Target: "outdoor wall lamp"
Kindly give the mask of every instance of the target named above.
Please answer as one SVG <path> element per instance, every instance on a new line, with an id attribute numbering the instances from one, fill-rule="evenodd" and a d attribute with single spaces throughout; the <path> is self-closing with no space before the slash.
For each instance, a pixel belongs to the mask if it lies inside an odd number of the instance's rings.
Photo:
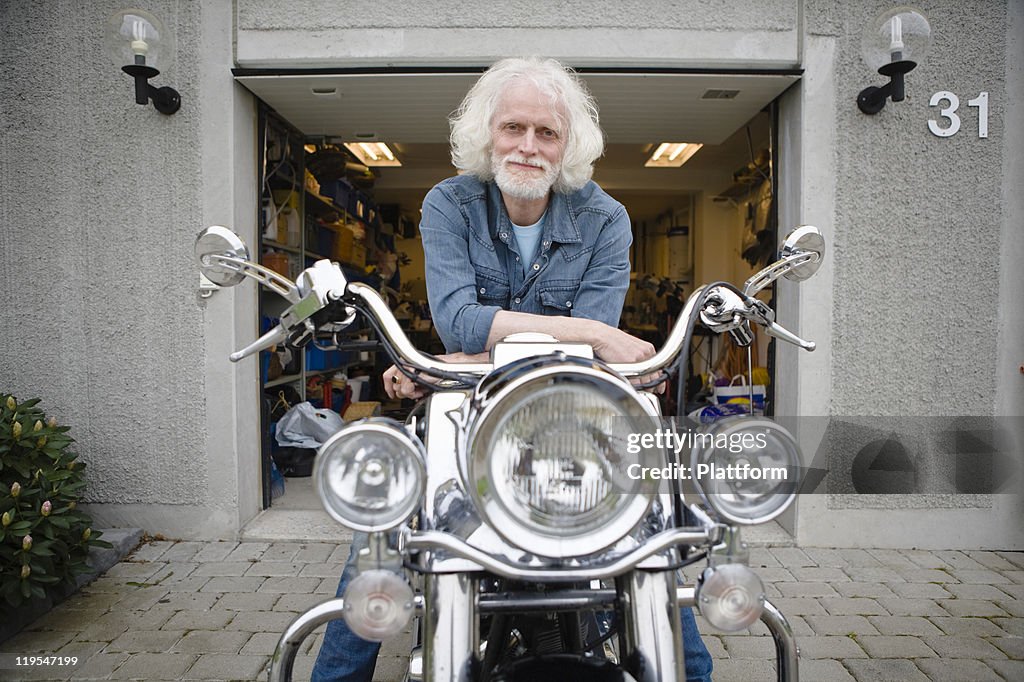
<path id="1" fill-rule="evenodd" d="M 148 12 L 138 9 L 125 9 L 108 18 L 106 30 L 106 46 L 109 55 L 121 69 L 135 79 L 136 104 L 145 105 L 151 101 L 156 109 L 162 114 L 169 115 L 179 110 L 181 102 L 179 93 L 171 87 L 155 87 L 148 82 L 161 72 L 155 67 L 173 63 L 174 51 L 173 35 L 158 18 Z"/>
<path id="2" fill-rule="evenodd" d="M 901 101 L 905 98 L 904 75 L 914 69 L 923 57 L 931 43 L 931 30 L 927 19 L 921 11 L 911 7 L 902 6 L 890 10 L 877 17 L 863 33 L 861 45 L 862 57 L 869 66 L 890 79 L 889 83 L 880 87 L 870 86 L 861 91 L 857 98 L 857 106 L 864 114 L 876 114 L 884 107 L 887 99 L 891 98 L 893 102 Z"/>

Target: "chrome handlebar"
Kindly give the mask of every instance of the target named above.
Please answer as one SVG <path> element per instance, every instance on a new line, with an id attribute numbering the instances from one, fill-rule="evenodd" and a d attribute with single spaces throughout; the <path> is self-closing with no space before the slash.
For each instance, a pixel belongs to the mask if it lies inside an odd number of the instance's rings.
<path id="1" fill-rule="evenodd" d="M 380 332 L 401 360 L 413 370 L 442 371 L 473 375 L 485 375 L 493 369 L 493 363 L 449 363 L 420 352 L 409 340 L 385 302 L 373 288 L 363 283 L 347 281 L 338 264 L 325 259 L 304 270 L 295 283 L 268 269 L 236 257 L 218 255 L 212 257 L 220 267 L 233 267 L 241 274 L 253 278 L 283 296 L 293 304 L 280 315 L 281 323 L 244 348 L 230 355 L 233 362 L 286 341 L 300 345 L 312 338 L 316 330 L 311 317 L 331 305 L 350 303 L 364 306 L 378 323 Z M 698 304 L 703 306 L 700 312 L 701 321 L 714 332 L 732 332 L 739 339 L 751 339 L 749 322 L 763 326 L 770 335 L 813 352 L 816 345 L 793 334 L 774 321 L 774 311 L 761 301 L 731 288 L 716 286 L 708 290 L 701 286 L 688 299 L 682 312 L 661 349 L 649 359 L 634 363 L 611 363 L 610 367 L 624 376 L 632 377 L 652 374 L 669 366 L 678 357 L 686 338 L 688 322 Z M 762 271 L 774 280 L 796 261 L 802 264 L 806 259 L 791 256 Z M 351 318 L 355 310 L 345 305 L 346 317 Z"/>

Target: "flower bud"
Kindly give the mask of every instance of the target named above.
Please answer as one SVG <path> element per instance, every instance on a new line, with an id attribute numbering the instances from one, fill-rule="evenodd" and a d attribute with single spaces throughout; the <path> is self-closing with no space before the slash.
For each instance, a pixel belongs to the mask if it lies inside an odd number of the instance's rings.
<path id="1" fill-rule="evenodd" d="M 47 420 L 46 425 L 51 428 L 52 428 L 56 427 L 58 423 L 56 417 L 51 416 Z"/>
<path id="2" fill-rule="evenodd" d="M 87 528 L 83 531 L 82 536 L 82 540 L 84 541 L 88 541 L 91 536 L 92 530 L 91 532 L 91 528 Z"/>
<path id="3" fill-rule="evenodd" d="M 41 509 L 41 515 L 45 517 L 49 516 L 52 510 L 52 505 L 51 501 L 47 500 L 42 503 Z"/>
<path id="4" fill-rule="evenodd" d="M 13 520 L 13 516 L 10 511 L 8 511 L 3 513 L 2 517 L 0 517 L 0 522 L 4 528 L 10 525 Z"/>
<path id="5" fill-rule="evenodd" d="M 14 422 L 12 426 L 12 434 L 15 439 L 20 438 L 21 433 L 22 431 L 22 427 L 20 422 Z"/>
<path id="6" fill-rule="evenodd" d="M 73 510 L 77 507 L 77 502 L 75 501 L 70 501 L 68 504 L 68 508 L 69 510 Z"/>
<path id="7" fill-rule="evenodd" d="M 37 439 L 37 448 L 41 449 L 42 448 L 46 445 L 47 441 L 47 437 L 46 436 L 42 436 Z"/>
<path id="8" fill-rule="evenodd" d="M 41 430 L 43 427 L 43 422 L 40 420 L 36 420 L 36 421 L 33 427 L 33 432 L 37 432 Z"/>
<path id="9" fill-rule="evenodd" d="M 33 544 L 33 540 L 30 534 L 23 537 L 22 550 L 26 552 L 30 550 Z"/>
<path id="10" fill-rule="evenodd" d="M 7 397 L 6 404 L 7 408 L 11 410 L 16 410 L 17 404 L 12 395 Z"/>
<path id="11" fill-rule="evenodd" d="M 10 489 L 10 493 L 13 498 L 17 498 L 20 494 L 21 490 L 21 486 L 16 480 L 12 485 Z"/>
<path id="12" fill-rule="evenodd" d="M 28 578 L 31 572 L 29 565 L 23 565 L 21 571 L 21 578 L 24 579 Z"/>

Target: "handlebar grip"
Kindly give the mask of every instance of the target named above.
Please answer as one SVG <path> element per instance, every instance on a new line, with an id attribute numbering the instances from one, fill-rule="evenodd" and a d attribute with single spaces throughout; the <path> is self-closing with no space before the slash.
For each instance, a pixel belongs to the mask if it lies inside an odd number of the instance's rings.
<path id="1" fill-rule="evenodd" d="M 231 354 L 229 358 L 232 362 L 236 362 L 257 352 L 285 342 L 288 337 L 288 331 L 281 325 L 279 324 L 261 336 L 251 344 Z"/>

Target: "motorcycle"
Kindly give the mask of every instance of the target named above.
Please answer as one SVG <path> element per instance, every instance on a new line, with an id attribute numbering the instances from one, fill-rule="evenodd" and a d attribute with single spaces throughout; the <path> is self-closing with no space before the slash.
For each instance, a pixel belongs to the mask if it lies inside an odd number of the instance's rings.
<path id="1" fill-rule="evenodd" d="M 246 244 L 227 228 L 214 225 L 198 235 L 195 252 L 204 276 L 224 288 L 251 277 L 290 302 L 276 327 L 229 357 L 234 362 L 282 342 L 298 347 L 345 328 L 363 315 L 395 363 L 409 377 L 429 376 L 432 392 L 416 406 L 405 423 L 378 417 L 349 423 L 320 447 L 314 465 L 314 486 L 329 516 L 369 538 L 357 561 L 358 572 L 342 597 L 328 600 L 299 615 L 282 636 L 271 663 L 271 681 L 287 681 L 302 640 L 325 621 L 341 618 L 362 638 L 380 642 L 401 632 L 417 618 L 407 679 L 428 681 L 583 679 L 649 682 L 684 679 L 679 607 L 695 606 L 711 625 L 725 631 L 741 630 L 761 619 L 775 638 L 778 680 L 798 681 L 798 649 L 786 618 L 766 597 L 761 579 L 749 567 L 740 528 L 777 518 L 794 500 L 801 457 L 796 441 L 783 426 L 752 414 L 699 425 L 661 418 L 659 402 L 641 381 L 674 365 L 684 378 L 691 337 L 698 323 L 748 346 L 754 323 L 774 337 L 813 351 L 814 346 L 775 323 L 773 310 L 754 295 L 780 277 L 801 281 L 816 273 L 826 248 L 818 228 L 799 226 L 783 242 L 779 260 L 748 279 L 742 290 L 722 281 L 702 286 L 689 296 L 663 347 L 647 361 L 627 364 L 602 363 L 588 345 L 563 343 L 542 334 L 516 334 L 494 346 L 489 363 L 449 363 L 415 349 L 378 293 L 367 284 L 348 281 L 337 263 L 320 259 L 293 281 L 250 260 Z M 695 585 L 678 584 L 679 569 L 702 560 L 707 564 Z"/>

